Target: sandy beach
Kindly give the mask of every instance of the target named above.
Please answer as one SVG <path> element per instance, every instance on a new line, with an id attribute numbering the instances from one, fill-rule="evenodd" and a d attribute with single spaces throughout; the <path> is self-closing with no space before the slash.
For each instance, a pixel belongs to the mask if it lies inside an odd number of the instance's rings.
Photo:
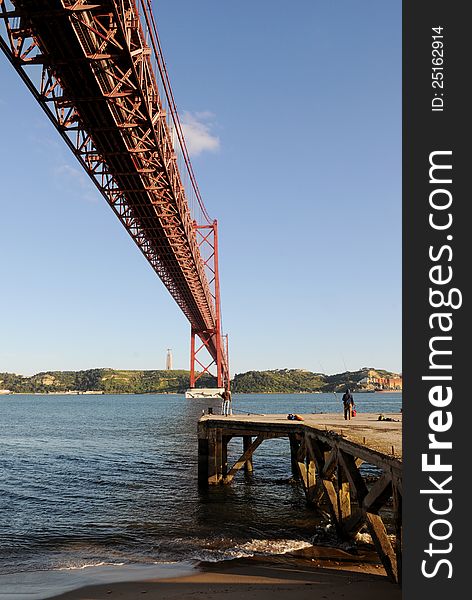
<path id="1" fill-rule="evenodd" d="M 150 599 L 169 600 L 183 600 L 202 597 L 211 600 L 223 599 L 231 600 L 248 599 L 269 600 L 286 599 L 307 600 L 315 598 L 332 600 L 343 599 L 376 600 L 380 597 L 384 600 L 399 600 L 401 596 L 400 586 L 390 583 L 380 565 L 372 563 L 360 563 L 346 554 L 345 560 L 333 560 L 281 556 L 268 559 L 263 558 L 241 559 L 210 564 L 204 562 L 193 574 L 171 578 L 94 585 L 75 590 L 56 596 L 54 600 L 94 600 L 116 598 L 127 600 L 145 597 Z"/>

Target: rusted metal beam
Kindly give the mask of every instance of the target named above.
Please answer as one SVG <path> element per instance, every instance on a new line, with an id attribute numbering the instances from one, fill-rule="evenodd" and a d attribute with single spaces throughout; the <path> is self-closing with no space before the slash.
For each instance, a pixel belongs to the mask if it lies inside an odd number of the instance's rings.
<path id="1" fill-rule="evenodd" d="M 153 19 L 144 6 L 140 17 L 136 0 L 106 0 L 92 3 L 65 1 L 63 8 L 51 9 L 51 3 L 39 0 L 22 0 L 20 10 L 7 10 L 5 1 L 0 4 L 0 22 L 5 27 L 0 32 L 0 46 L 31 92 L 162 281 L 197 332 L 211 330 L 216 333 L 207 343 L 207 348 L 217 367 L 218 381 L 229 381 L 228 359 L 222 341 L 218 272 L 213 266 L 210 280 L 207 273 L 209 263 L 198 242 L 188 198 L 178 167 L 171 125 L 176 128 L 191 183 L 190 192 L 196 196 L 204 221 L 202 225 L 213 226 L 202 203 L 186 149 L 166 72 L 162 70 L 162 56 L 155 55 L 158 72 L 153 70 L 152 51 L 145 39 L 149 35 L 156 53 L 155 30 L 150 29 Z M 151 185 L 145 180 L 150 166 L 162 180 L 162 188 Z M 178 235 L 165 209 L 164 200 L 178 219 Z M 38 82 L 33 71 L 41 64 L 42 74 Z M 124 213 L 133 216 L 133 224 L 123 217 Z M 163 190 L 166 198 L 154 198 Z M 97 163 L 88 161 L 92 154 Z"/>

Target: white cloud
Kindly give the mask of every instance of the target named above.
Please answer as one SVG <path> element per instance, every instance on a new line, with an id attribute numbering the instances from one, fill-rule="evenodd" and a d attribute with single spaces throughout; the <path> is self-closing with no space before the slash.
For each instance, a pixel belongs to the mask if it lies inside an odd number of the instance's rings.
<path id="1" fill-rule="evenodd" d="M 78 194 L 81 197 L 87 201 L 94 203 L 98 201 L 98 196 L 92 183 L 84 170 L 73 167 L 68 164 L 61 164 L 54 168 L 53 173 L 56 187 L 62 190 L 66 190 L 70 193 Z"/>
<path id="2" fill-rule="evenodd" d="M 54 172 L 57 176 L 69 177 L 79 182 L 80 185 L 83 186 L 85 181 L 84 173 L 78 169 L 67 164 L 62 164 L 55 167 Z"/>
<path id="3" fill-rule="evenodd" d="M 197 156 L 206 151 L 214 152 L 219 150 L 220 146 L 220 139 L 210 131 L 214 125 L 213 121 L 214 115 L 210 112 L 206 111 L 193 113 L 186 111 L 182 114 L 181 123 L 188 151 L 191 156 Z"/>

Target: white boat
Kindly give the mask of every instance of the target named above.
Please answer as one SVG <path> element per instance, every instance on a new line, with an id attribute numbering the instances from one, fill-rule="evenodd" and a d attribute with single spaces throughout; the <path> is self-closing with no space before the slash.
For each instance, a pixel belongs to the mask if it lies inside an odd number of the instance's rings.
<path id="1" fill-rule="evenodd" d="M 221 400 L 224 388 L 188 388 L 185 393 L 185 398 L 190 399 L 217 399 Z"/>

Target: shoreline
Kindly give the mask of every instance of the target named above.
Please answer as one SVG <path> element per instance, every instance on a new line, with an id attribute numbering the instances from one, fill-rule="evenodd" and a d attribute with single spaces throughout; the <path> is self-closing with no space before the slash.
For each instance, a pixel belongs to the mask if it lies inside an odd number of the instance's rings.
<path id="1" fill-rule="evenodd" d="M 196 566 L 193 573 L 174 577 L 127 582 L 118 582 L 87 586 L 55 596 L 52 600 L 101 600 L 109 598 L 119 598 L 123 600 L 132 600 L 145 594 L 149 600 L 182 600 L 200 596 L 208 600 L 241 600 L 312 600 L 316 598 L 334 600 L 376 600 L 381 596 L 383 600 L 401 600 L 401 588 L 390 582 L 379 564 L 362 564 L 354 560 L 340 561 L 280 556 L 269 557 L 242 558 L 218 563 L 202 563 Z"/>
<path id="2" fill-rule="evenodd" d="M 119 585 L 123 582 L 127 583 L 148 580 L 165 579 L 193 574 L 197 566 L 189 561 L 185 562 L 146 564 L 108 564 L 86 565 L 70 568 L 61 568 L 39 571 L 22 571 L 14 573 L 0 575 L 0 600 L 43 600 L 73 593 L 90 586 L 98 586 Z"/>
<path id="3" fill-rule="evenodd" d="M 326 546 L 315 546 L 286 554 L 233 559 L 216 562 L 195 562 L 165 563 L 150 565 L 106 565 L 42 572 L 21 573 L 0 576 L 0 600 L 98 600 L 109 598 L 132 600 L 144 593 L 148 599 L 171 600 L 180 600 L 203 594 L 206 600 L 238 600 L 242 597 L 256 600 L 311 600 L 315 598 L 367 600 L 377 600 L 380 594 L 383 600 L 401 600 L 401 588 L 389 581 L 382 566 L 369 546 L 360 547 L 355 555 L 340 549 Z"/>

